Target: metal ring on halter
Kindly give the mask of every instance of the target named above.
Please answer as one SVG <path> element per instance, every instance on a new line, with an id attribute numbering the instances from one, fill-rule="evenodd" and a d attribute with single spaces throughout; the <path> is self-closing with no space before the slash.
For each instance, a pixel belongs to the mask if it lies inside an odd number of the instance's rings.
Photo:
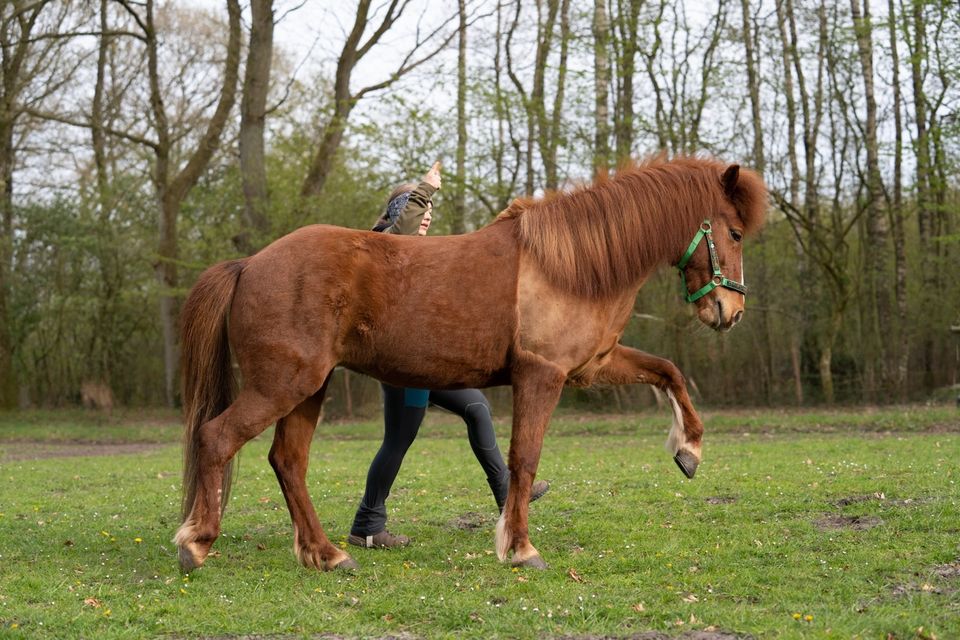
<path id="1" fill-rule="evenodd" d="M 705 221 L 701 223 L 700 228 L 702 231 L 706 232 L 710 232 L 712 229 L 711 224 L 709 220 L 705 220 Z"/>

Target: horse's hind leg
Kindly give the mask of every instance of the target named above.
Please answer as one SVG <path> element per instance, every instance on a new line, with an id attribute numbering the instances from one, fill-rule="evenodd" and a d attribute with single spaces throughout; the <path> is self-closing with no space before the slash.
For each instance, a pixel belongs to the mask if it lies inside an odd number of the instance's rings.
<path id="1" fill-rule="evenodd" d="M 508 551 L 513 550 L 512 565 L 545 568 L 546 564 L 530 541 L 528 534 L 528 506 L 531 489 L 538 467 L 544 435 L 551 415 L 559 399 L 565 380 L 565 374 L 554 365 L 534 354 L 518 355 L 512 372 L 514 396 L 514 413 L 508 464 L 511 474 L 507 502 L 496 528 L 496 548 L 499 559 L 505 561 Z"/>
<path id="2" fill-rule="evenodd" d="M 197 471 L 196 490 L 191 511 L 175 535 L 174 542 L 178 545 L 180 565 L 183 571 L 189 571 L 202 565 L 220 532 L 222 485 L 226 465 L 244 444 L 288 412 L 297 403 L 298 398 L 268 398 L 249 387 L 241 391 L 234 402 L 222 413 L 200 426 L 196 435 L 196 465 Z"/>
<path id="3" fill-rule="evenodd" d="M 327 382 L 314 396 L 304 401 L 278 422 L 269 458 L 270 464 L 274 468 L 290 513 L 294 530 L 294 552 L 303 566 L 326 570 L 339 568 L 354 569 L 358 565 L 347 553 L 333 545 L 325 534 L 308 493 L 306 483 L 306 476 L 311 442 L 321 408 Z"/>

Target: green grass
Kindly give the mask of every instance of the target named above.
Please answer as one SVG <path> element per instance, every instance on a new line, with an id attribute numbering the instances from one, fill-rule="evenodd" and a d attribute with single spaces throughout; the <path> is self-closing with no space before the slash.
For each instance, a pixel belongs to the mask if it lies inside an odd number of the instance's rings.
<path id="1" fill-rule="evenodd" d="M 343 634 L 348 636 L 491 637 L 627 636 L 649 630 L 675 635 L 704 627 L 761 638 L 960 638 L 960 577 L 940 576 L 936 568 L 960 561 L 960 415 L 951 408 L 911 408 L 869 412 L 706 412 L 705 460 L 694 481 L 685 480 L 663 449 L 667 414 L 607 417 L 564 415 L 556 419 L 545 444 L 539 476 L 552 481 L 551 493 L 531 507 L 531 539 L 551 566 L 547 571 L 513 571 L 493 556 L 494 505 L 461 429 L 447 417 L 432 415 L 408 456 L 389 504 L 391 529 L 414 537 L 413 546 L 392 552 L 353 550 L 363 570 L 355 574 L 309 572 L 294 561 L 289 516 L 266 458 L 270 432 L 244 448 L 238 483 L 213 558 L 187 578 L 179 574 L 171 538 L 179 522 L 179 453 L 173 421 L 122 416 L 98 424 L 86 414 L 48 417 L 56 436 L 48 439 L 43 419 L 29 413 L 0 416 L 0 637 L 115 637 Z M 312 449 L 309 485 L 325 528 L 336 542 L 345 538 L 376 443 L 377 423 L 321 425 Z M 133 455 L 22 460 L 26 428 L 44 442 L 168 442 Z"/>

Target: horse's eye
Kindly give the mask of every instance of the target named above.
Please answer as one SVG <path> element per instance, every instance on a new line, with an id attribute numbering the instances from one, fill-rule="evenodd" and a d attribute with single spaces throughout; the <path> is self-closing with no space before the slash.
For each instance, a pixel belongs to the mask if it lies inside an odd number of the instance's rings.
<path id="1" fill-rule="evenodd" d="M 742 235 L 743 234 L 738 231 L 732 229 L 731 228 L 730 233 L 731 236 L 734 241 L 739 243 L 742 239 Z"/>

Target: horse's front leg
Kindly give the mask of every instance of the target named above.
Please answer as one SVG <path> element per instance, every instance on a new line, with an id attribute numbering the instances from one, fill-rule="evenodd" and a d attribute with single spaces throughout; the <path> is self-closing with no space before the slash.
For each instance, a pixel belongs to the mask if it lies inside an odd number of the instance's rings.
<path id="1" fill-rule="evenodd" d="M 557 404 L 566 379 L 565 373 L 554 364 L 532 353 L 527 352 L 517 355 L 512 370 L 513 402 L 513 422 L 508 464 L 511 474 L 507 501 L 496 530 L 496 548 L 499 559 L 504 561 L 508 553 L 512 549 L 512 565 L 546 568 L 546 564 L 530 541 L 528 534 L 528 506 L 531 489 L 538 467 L 544 435 L 551 415 Z"/>
<path id="2" fill-rule="evenodd" d="M 702 421 L 694 408 L 687 392 L 685 380 L 679 369 L 669 360 L 618 344 L 609 355 L 606 363 L 597 372 L 593 383 L 619 384 L 640 383 L 651 384 L 666 392 L 671 402 L 674 418 L 667 445 L 681 471 L 689 478 L 693 477 L 701 461 L 701 442 L 703 431 Z"/>

